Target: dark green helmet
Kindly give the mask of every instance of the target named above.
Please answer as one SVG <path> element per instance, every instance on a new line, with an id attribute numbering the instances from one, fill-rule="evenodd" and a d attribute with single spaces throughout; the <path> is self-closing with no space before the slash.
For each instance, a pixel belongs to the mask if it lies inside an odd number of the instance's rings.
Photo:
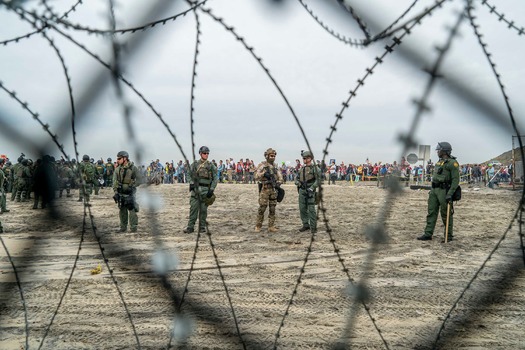
<path id="1" fill-rule="evenodd" d="M 201 146 L 199 150 L 199 154 L 204 153 L 209 153 L 210 151 L 208 147 L 206 146 Z"/>
<path id="2" fill-rule="evenodd" d="M 129 156 L 128 152 L 124 151 L 119 151 L 117 154 L 117 158 L 125 157 L 129 159 Z"/>
<path id="3" fill-rule="evenodd" d="M 84 161 L 89 161 L 90 159 L 89 155 L 85 154 L 85 156 L 84 154 L 82 158 L 83 160 Z"/>
<path id="4" fill-rule="evenodd" d="M 302 153 L 301 151 L 301 156 L 304 158 L 309 157 L 313 159 L 313 155 L 312 152 L 308 151 L 303 151 Z"/>
<path id="5" fill-rule="evenodd" d="M 452 147 L 450 143 L 446 142 L 438 142 L 437 147 L 436 145 L 436 150 L 438 151 L 442 151 L 449 152 L 449 154 L 452 150 Z"/>

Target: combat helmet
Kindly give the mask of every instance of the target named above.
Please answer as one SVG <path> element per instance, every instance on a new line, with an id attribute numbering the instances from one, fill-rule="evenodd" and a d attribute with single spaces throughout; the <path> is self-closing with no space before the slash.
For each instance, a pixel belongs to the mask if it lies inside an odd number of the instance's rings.
<path id="1" fill-rule="evenodd" d="M 112 159 L 111 158 L 107 158 L 108 163 L 109 162 L 112 162 Z"/>
<path id="2" fill-rule="evenodd" d="M 204 153 L 209 153 L 210 151 L 208 147 L 206 146 L 201 146 L 199 149 L 199 154 Z"/>
<path id="3" fill-rule="evenodd" d="M 129 158 L 129 155 L 127 151 L 119 151 L 117 154 L 117 158 L 119 158 L 124 157 Z"/>
<path id="4" fill-rule="evenodd" d="M 85 154 L 84 156 L 83 154 L 82 160 L 85 161 L 89 161 L 90 159 L 89 155 Z"/>
<path id="5" fill-rule="evenodd" d="M 451 151 L 452 151 L 452 147 L 450 143 L 446 142 L 438 142 L 437 147 L 436 145 L 436 150 L 438 151 L 442 151 L 449 155 L 450 155 Z"/>
<path id="6" fill-rule="evenodd" d="M 272 148 L 268 148 L 264 153 L 264 157 L 266 158 L 271 154 L 277 155 L 275 154 L 277 154 L 276 150 L 275 150 Z"/>
<path id="7" fill-rule="evenodd" d="M 309 157 L 313 159 L 313 155 L 312 152 L 311 152 L 307 150 L 308 151 L 303 151 L 301 152 L 301 156 L 304 158 Z"/>

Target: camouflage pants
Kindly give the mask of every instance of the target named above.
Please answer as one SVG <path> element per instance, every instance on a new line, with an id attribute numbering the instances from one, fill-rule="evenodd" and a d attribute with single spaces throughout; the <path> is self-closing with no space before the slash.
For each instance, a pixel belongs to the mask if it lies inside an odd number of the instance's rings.
<path id="1" fill-rule="evenodd" d="M 262 188 L 259 194 L 259 206 L 257 219 L 256 226 L 261 228 L 264 218 L 264 214 L 267 207 L 269 207 L 268 224 L 269 227 L 274 227 L 275 225 L 276 214 L 277 196 L 275 189 L 271 187 Z"/>
<path id="2" fill-rule="evenodd" d="M 87 183 L 86 182 L 85 187 L 81 184 L 79 190 L 79 201 L 82 201 L 85 196 L 87 201 L 89 202 L 90 198 L 90 196 L 93 192 L 93 184 L 91 183 Z"/>

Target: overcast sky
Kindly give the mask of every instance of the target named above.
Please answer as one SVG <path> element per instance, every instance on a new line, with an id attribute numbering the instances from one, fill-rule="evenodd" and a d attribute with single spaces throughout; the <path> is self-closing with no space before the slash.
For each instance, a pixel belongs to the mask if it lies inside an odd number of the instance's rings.
<path id="1" fill-rule="evenodd" d="M 211 150 L 210 159 L 248 158 L 260 161 L 269 146 L 277 150 L 277 160 L 293 162 L 307 146 L 291 110 L 297 116 L 316 158 L 321 158 L 329 131 L 349 94 L 392 41 L 386 38 L 365 48 L 351 47 L 334 37 L 312 18 L 299 1 L 229 0 L 209 0 L 204 6 L 242 37 L 262 61 L 283 94 L 284 98 L 258 62 L 234 35 L 203 11 L 198 12 L 201 33 L 195 87 L 194 112 L 195 148 L 206 144 Z M 398 136 L 411 130 L 416 110 L 413 100 L 422 98 L 430 76 L 423 70 L 433 66 L 438 54 L 435 47 L 444 45 L 465 1 L 447 1 L 429 17 L 425 17 L 366 80 L 343 113 L 328 149 L 327 159 L 355 163 L 399 160 L 403 149 Z M 468 20 L 464 20 L 439 73 L 460 83 L 492 108 L 478 107 L 443 81 L 439 81 L 431 91 L 428 102 L 431 109 L 414 128 L 414 137 L 418 145 L 431 145 L 433 151 L 438 141 L 449 141 L 460 163 L 483 162 L 511 149 L 513 132 L 502 93 Z M 124 99 L 131 107 L 132 126 L 136 138 L 131 141 L 124 122 L 122 103 L 117 98 L 107 69 L 59 33 L 50 29 L 45 32 L 57 45 L 70 75 L 77 110 L 76 133 L 80 157 L 85 153 L 96 159 L 114 157 L 119 150 L 129 150 L 132 159 L 145 163 L 155 158 L 178 161 L 183 157 L 174 140 L 156 115 L 125 85 Z M 144 38 L 132 38 L 138 34 L 116 35 L 118 42 L 133 41 L 143 43 L 137 48 L 131 44 L 123 54 L 124 75 L 163 117 L 188 158 L 193 159 L 190 129 L 190 99 L 196 32 L 196 17 L 191 13 L 144 32 Z M 71 127 L 71 111 L 66 80 L 58 55 L 40 34 L 0 46 L 0 81 L 42 119 L 58 137 L 70 157 L 75 157 Z M 523 130 L 525 75 L 525 37 L 490 13 L 488 7 L 476 1 L 476 20 L 502 80 L 519 129 Z M 50 138 L 36 120 L 4 91 L 0 89 L 0 121 L 15 128 L 7 133 L 2 127 L 0 152 L 15 160 L 22 151 L 34 158 L 29 142 L 45 142 Z M 414 1 L 360 0 L 350 2 L 374 35 L 399 17 Z M 128 28 L 175 15 L 189 8 L 183 1 L 175 1 L 152 18 L 144 18 L 154 1 L 120 0 L 115 7 L 118 28 Z M 333 0 L 304 1 L 323 23 L 345 37 L 360 40 L 365 36 L 353 19 Z M 109 29 L 108 0 L 91 0 L 82 4 L 67 17 L 69 22 L 96 29 Z M 0 42 L 34 31 L 32 26 L 1 4 L 0 9 Z M 58 26 L 107 62 L 111 62 L 111 42 L 108 38 Z M 497 1 L 497 9 L 519 28 L 525 27 L 525 2 L 521 0 Z M 420 0 L 401 23 L 413 17 L 435 1 Z M 76 1 L 50 1 L 56 13 L 65 13 Z M 41 1 L 25 1 L 22 7 L 44 13 Z M 91 87 L 97 92 L 84 108 L 80 105 Z M 92 85 L 94 77 L 108 77 L 102 85 Z M 56 145 L 49 153 L 61 157 Z"/>

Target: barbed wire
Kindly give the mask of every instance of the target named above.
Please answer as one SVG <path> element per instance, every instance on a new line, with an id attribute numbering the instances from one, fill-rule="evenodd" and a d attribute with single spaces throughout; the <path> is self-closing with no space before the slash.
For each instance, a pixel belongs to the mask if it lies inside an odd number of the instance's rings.
<path id="1" fill-rule="evenodd" d="M 387 183 L 387 199 L 379 212 L 376 223 L 366 228 L 367 235 L 372 241 L 369 248 L 368 254 L 365 259 L 363 278 L 350 291 L 353 295 L 355 301 L 350 310 L 342 339 L 336 346 L 347 347 L 345 339 L 350 331 L 355 328 L 353 324 L 358 304 L 362 304 L 367 312 L 386 348 L 389 347 L 374 319 L 371 315 L 368 307 L 365 303 L 369 295 L 367 284 L 367 278 L 371 269 L 378 243 L 384 242 L 386 235 L 384 227 L 392 207 L 393 198 L 399 195 L 399 186 L 397 182 Z M 424 93 L 420 99 L 415 101 L 417 111 L 415 115 L 409 133 L 400 136 L 400 140 L 405 150 L 414 145 L 413 137 L 417 125 L 422 116 L 429 111 L 428 100 L 429 95 L 436 82 L 441 76 L 439 69 L 443 59 L 457 33 L 457 29 L 464 17 L 461 13 L 455 27 L 451 29 L 447 43 L 442 47 L 438 48 L 438 57 L 435 61 L 433 67 L 427 71 L 430 77 Z M 58 305 L 52 316 L 51 322 L 48 326 L 40 346 L 41 347 L 66 294 L 76 265 L 87 225 L 86 220 L 87 211 L 89 213 L 91 228 L 98 243 L 101 254 L 122 302 L 133 330 L 138 347 L 141 347 L 140 340 L 135 328 L 131 313 L 127 306 L 123 293 L 120 289 L 109 262 L 109 258 L 106 254 L 91 211 L 91 207 L 85 200 L 84 205 L 84 219 L 81 239 L 71 274 L 66 284 L 66 288 L 63 292 Z M 331 136 L 336 130 L 336 125 L 341 118 L 343 111 L 349 107 L 350 100 L 354 97 L 359 88 L 363 86 L 365 81 L 373 72 L 377 65 L 381 64 L 383 59 L 396 48 L 401 45 L 401 39 L 427 15 L 431 13 L 435 8 L 440 7 L 443 1 L 437 3 L 417 19 L 408 22 L 395 31 L 404 31 L 401 35 L 392 39 L 392 45 L 386 45 L 384 54 L 376 58 L 376 62 L 358 82 L 357 86 L 351 91 L 348 99 L 343 103 L 343 107 L 340 113 L 336 114 L 336 120 L 327 139 L 327 144 L 323 152 L 323 161 L 328 154 L 328 146 L 332 141 Z M 102 60 L 96 60 L 111 72 L 117 91 L 119 102 L 123 109 L 122 113 L 124 117 L 128 134 L 134 135 L 134 128 L 130 120 L 130 113 L 131 107 L 123 97 L 121 84 L 122 82 L 134 89 L 131 84 L 124 80 L 119 57 L 121 53 L 121 44 L 116 42 L 113 37 L 112 43 L 114 58 L 114 65 L 105 64 Z M 308 140 L 302 129 L 298 119 L 284 94 L 262 62 L 262 58 L 255 54 L 252 48 L 246 44 L 243 38 L 234 31 L 232 27 L 228 27 L 223 20 L 212 14 L 210 9 L 202 9 L 195 6 L 194 11 L 198 23 L 198 17 L 195 10 L 199 10 L 211 16 L 215 21 L 220 23 L 225 29 L 233 34 L 253 56 L 272 81 L 288 106 L 308 145 Z M 197 252 L 199 247 L 200 231 L 197 237 L 190 269 L 184 290 L 180 299 L 178 297 L 174 287 L 167 278 L 167 274 L 173 266 L 169 264 L 163 273 L 159 273 L 163 287 L 168 291 L 175 306 L 176 317 L 182 317 L 180 311 L 185 296 L 188 291 L 188 286 L 194 267 L 194 263 L 197 259 Z M 315 241 L 315 235 L 312 234 L 297 280 L 277 332 L 274 342 L 274 348 L 276 348 L 284 322 L 289 313 L 290 308 L 296 296 Z M 209 243 L 213 253 L 216 267 L 219 273 L 234 320 L 237 333 L 244 349 L 246 345 L 236 317 L 233 300 L 229 294 L 225 277 L 222 272 L 223 267 L 220 263 L 210 231 L 208 230 L 207 234 Z M 520 232 L 520 238 L 523 238 L 522 230 L 523 202 L 523 193 L 522 201 L 508 229 L 462 293 L 446 317 L 438 334 L 437 343 L 442 330 L 452 311 L 476 278 L 494 252 L 498 249 L 499 245 L 510 230 L 514 221 L 519 216 Z M 324 206 L 322 199 L 322 186 L 320 192 L 321 201 L 319 209 L 323 215 L 323 220 L 332 245 L 343 270 L 346 274 L 349 281 L 353 284 L 353 280 L 350 275 L 338 248 L 326 215 L 327 210 Z M 200 34 L 199 25 L 197 23 L 197 32 L 191 95 L 190 117 L 192 124 L 192 153 L 195 155 L 193 137 L 193 105 L 197 60 L 198 47 Z M 165 248 L 159 238 L 161 232 L 159 231 L 155 213 L 151 213 L 149 220 L 154 234 L 156 246 L 156 254 L 160 254 Z M 43 23 L 43 28 L 51 28 L 60 33 L 54 25 L 48 23 L 43 17 L 35 16 L 35 25 L 37 20 Z M 109 0 L 112 25 L 112 34 L 118 33 L 115 29 L 115 20 L 112 0 Z M 72 107 L 76 105 L 72 99 L 70 82 L 65 61 L 61 59 L 63 67 L 67 77 Z M 143 98 L 137 90 L 136 94 L 146 102 L 163 123 L 165 128 L 169 129 L 152 105 Z M 27 310 L 26 313 L 26 348 L 28 348 L 29 326 L 27 320 Z M 495 72 L 506 102 L 508 103 L 508 98 L 499 79 L 499 75 Z M 509 104 L 507 103 L 514 126 L 517 131 Z M 72 121 L 73 136 L 76 134 L 73 116 Z M 6 253 L 7 249 L 1 237 L 0 237 Z M 9 258 L 12 264 L 16 276 L 16 269 L 11 259 Z M 484 44 L 480 40 L 480 45 L 485 48 Z M 363 30 L 368 29 L 363 23 Z M 61 57 L 59 50 L 56 48 L 59 57 Z M 472 26 L 476 28 L 471 17 Z M 489 58 L 490 65 L 495 66 Z M 23 293 L 20 286 L 24 306 Z M 23 106 L 24 102 L 17 100 Z M 78 153 L 75 147 L 75 152 L 78 158 Z M 140 151 L 136 152 L 140 158 Z M 524 249 L 522 240 L 521 248 Z M 164 262 L 169 258 L 164 257 Z M 170 337 L 169 349 L 172 338 Z M 9 90 L 3 89 L 9 94 Z M 51 139 L 53 134 L 49 132 Z M 4 0 L 2 4 L 7 4 Z M 486 52 L 487 56 L 491 56 Z M 35 113 L 27 109 L 31 113 Z M 20 285 L 18 277 L 17 281 Z M 176 143 L 176 138 L 173 134 Z"/>
<path id="2" fill-rule="evenodd" d="M 488 0 L 482 0 L 481 4 L 484 5 L 490 9 L 490 13 L 495 15 L 498 17 L 498 21 L 506 23 L 508 28 L 510 29 L 514 29 L 518 34 L 520 36 L 525 34 L 525 29 L 523 26 L 520 28 L 517 26 L 513 20 L 509 20 L 503 12 L 500 12 L 496 10 L 496 6 L 491 6 L 488 2 Z"/>
<path id="3" fill-rule="evenodd" d="M 365 46 L 366 41 L 363 39 L 357 39 L 349 38 L 337 32 L 324 23 L 313 11 L 305 2 L 304 0 L 298 0 L 300 3 L 315 21 L 326 31 L 331 35 L 341 41 L 348 45 L 356 47 L 360 47 Z"/>
<path id="4" fill-rule="evenodd" d="M 145 31 L 151 29 L 160 24 L 164 25 L 168 22 L 175 21 L 181 17 L 185 17 L 188 13 L 193 12 L 196 8 L 204 5 L 208 0 L 203 0 L 187 10 L 175 15 L 171 16 L 132 28 L 118 29 L 117 28 L 104 30 L 100 29 L 92 28 L 78 24 L 74 24 L 64 20 L 52 12 L 48 11 L 52 14 L 49 17 L 43 16 L 47 21 L 53 21 L 64 26 L 69 29 L 88 32 L 88 33 L 98 35 L 110 35 L 119 34 L 134 33 L 140 31 Z"/>
<path id="5" fill-rule="evenodd" d="M 497 72 L 496 64 L 492 58 L 493 56 L 488 50 L 488 44 L 483 40 L 483 36 L 479 30 L 479 25 L 475 23 L 476 18 L 472 12 L 474 8 L 471 0 L 467 0 L 467 12 L 469 20 L 478 41 L 496 79 L 502 95 L 513 129 L 516 135 L 521 135 L 520 131 L 518 130 L 513 110 L 510 103 L 510 99 L 506 91 L 503 83 L 501 73 Z M 525 159 L 525 155 L 521 138 L 518 138 L 521 159 Z M 525 263 L 525 248 L 522 241 L 520 243 L 524 261 Z M 525 201 L 525 191 L 523 191 L 521 201 Z M 523 167 L 525 172 L 525 161 Z"/>
<path id="6" fill-rule="evenodd" d="M 10 43 L 18 43 L 20 40 L 29 38 L 36 34 L 37 34 L 47 29 L 44 27 L 37 30 L 27 34 L 10 39 L 2 41 L 0 41 L 0 45 L 4 45 L 5 46 Z M 60 19 L 67 18 L 71 12 L 72 12 L 76 11 L 77 7 L 77 6 L 81 5 L 83 0 L 78 0 L 76 4 L 75 4 L 67 11 L 62 15 L 59 17 Z M 46 0 L 43 0 L 42 2 L 46 7 L 47 5 Z"/>

